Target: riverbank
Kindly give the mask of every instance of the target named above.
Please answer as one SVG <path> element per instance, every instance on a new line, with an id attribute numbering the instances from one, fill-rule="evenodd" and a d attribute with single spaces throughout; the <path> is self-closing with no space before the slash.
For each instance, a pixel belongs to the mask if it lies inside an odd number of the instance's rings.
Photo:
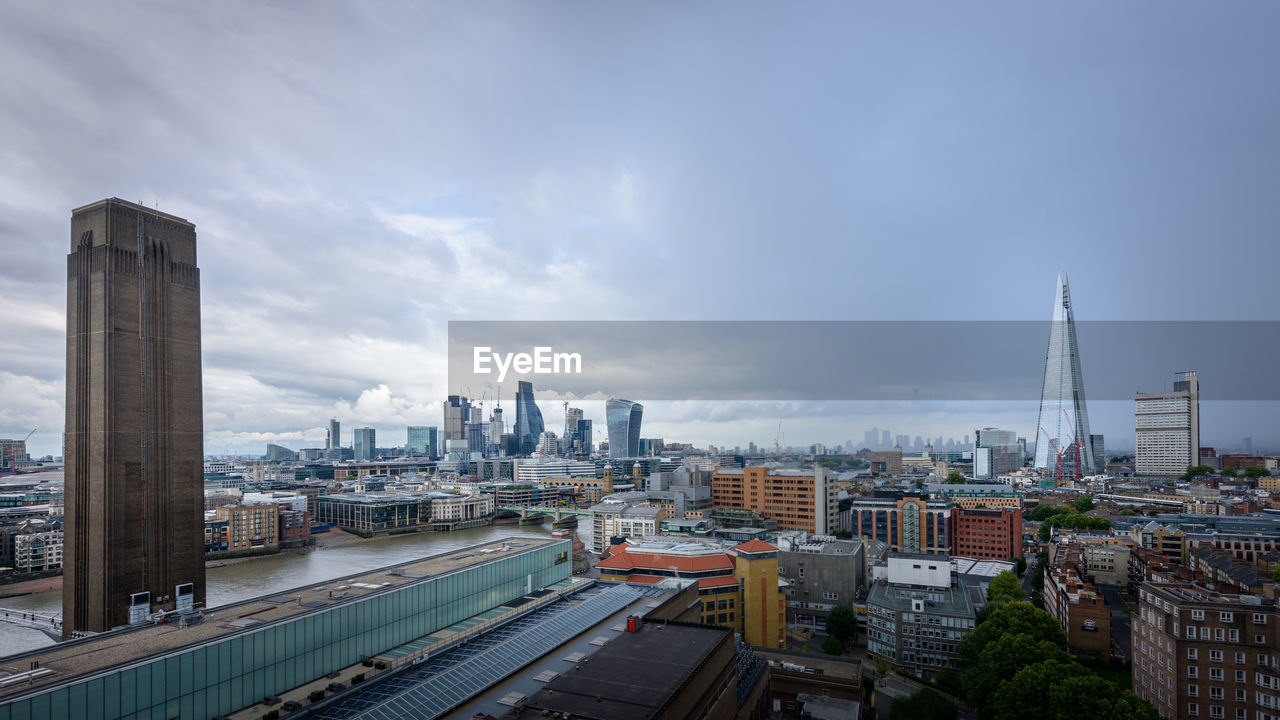
<path id="1" fill-rule="evenodd" d="M 41 578 L 9 584 L 0 585 L 0 598 L 8 598 L 42 592 L 61 591 L 63 584 L 63 577 L 60 575 L 51 577 Z"/>
<path id="2" fill-rule="evenodd" d="M 356 543 L 367 542 L 374 538 L 363 538 L 335 528 L 326 532 L 312 536 L 315 543 L 309 546 L 284 549 L 278 552 L 229 558 L 206 560 L 206 568 L 217 568 L 270 558 L 277 558 L 283 555 L 304 555 L 313 551 L 336 547 L 341 547 Z"/>

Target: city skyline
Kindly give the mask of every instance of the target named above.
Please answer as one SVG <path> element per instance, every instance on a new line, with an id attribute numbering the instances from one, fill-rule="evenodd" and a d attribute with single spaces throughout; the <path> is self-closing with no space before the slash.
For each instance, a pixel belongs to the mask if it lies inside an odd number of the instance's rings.
<path id="1" fill-rule="evenodd" d="M 0 394 L 0 437 L 31 437 L 32 455 L 61 455 L 64 210 L 112 193 L 202 222 L 202 265 L 214 279 L 204 290 L 205 445 L 209 452 L 323 442 L 323 423 L 332 416 L 400 435 L 408 425 L 440 424 L 447 322 L 456 319 L 1043 319 L 1040 301 L 1053 270 L 1066 269 L 1089 319 L 1276 319 L 1269 271 L 1280 259 L 1273 202 L 1280 103 L 1249 79 L 1280 60 L 1271 36 L 1280 8 L 1248 2 L 1225 9 L 1174 2 L 1155 15 L 1137 6 L 1020 8 L 990 16 L 964 8 L 829 8 L 804 14 L 763 6 L 732 15 L 709 8 L 631 8 L 624 23 L 602 10 L 510 6 L 489 13 L 456 9 L 257 8 L 252 25 L 232 6 L 193 7 L 177 33 L 173 17 L 130 5 L 65 13 L 23 4 L 0 8 L 0 130 L 14 141 L 0 205 Z M 714 404 L 671 408 L 616 387 L 646 405 L 653 435 L 721 443 L 770 443 L 780 417 L 793 437 L 835 445 L 876 424 L 936 437 L 993 425 L 1033 434 L 1022 413 L 945 406 L 832 413 L 829 407 L 732 414 Z M 1207 375 L 1203 442 L 1218 445 L 1249 435 L 1262 447 L 1279 443 L 1276 403 L 1216 405 Z M 1110 412 L 1090 402 L 1093 432 L 1132 438 L 1132 406 Z M 1197 292 L 1157 278 L 1183 277 L 1189 256 L 1203 278 L 1229 278 L 1231 293 Z M 459 65 L 481 38 L 504 37 L 475 62 Z M 1212 52 L 1186 53 L 1189 34 Z M 671 52 L 652 57 L 655 31 Z M 1173 366 L 1142 389 L 1157 392 Z"/>

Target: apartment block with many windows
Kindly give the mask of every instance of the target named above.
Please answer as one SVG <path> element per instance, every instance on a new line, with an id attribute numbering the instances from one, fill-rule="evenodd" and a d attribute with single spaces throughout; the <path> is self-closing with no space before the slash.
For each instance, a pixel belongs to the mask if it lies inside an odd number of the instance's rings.
<path id="1" fill-rule="evenodd" d="M 1139 697 L 1150 700 L 1164 717 L 1179 719 L 1240 720 L 1280 720 L 1280 631 L 1280 617 L 1273 602 L 1256 595 L 1225 595 L 1191 583 L 1143 583 L 1139 588 L 1139 610 L 1132 618 L 1133 660 L 1133 690 Z"/>
<path id="2" fill-rule="evenodd" d="M 838 491 L 825 469 L 820 467 L 806 470 L 780 469 L 764 467 L 731 468 L 721 467 L 712 474 L 712 500 L 715 507 L 752 510 L 776 522 L 779 530 L 798 530 L 821 535 L 830 534 L 838 529 Z"/>

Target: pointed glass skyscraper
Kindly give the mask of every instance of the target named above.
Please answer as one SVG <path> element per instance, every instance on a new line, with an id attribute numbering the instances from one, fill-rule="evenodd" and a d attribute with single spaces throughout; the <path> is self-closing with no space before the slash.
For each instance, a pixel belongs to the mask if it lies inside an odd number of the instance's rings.
<path id="1" fill-rule="evenodd" d="M 1094 473 L 1095 465 L 1094 450 L 1089 426 L 1074 318 L 1066 273 L 1061 273 L 1058 277 L 1051 330 L 1048 342 L 1037 432 L 1035 467 L 1048 469 L 1057 477 L 1077 478 Z"/>

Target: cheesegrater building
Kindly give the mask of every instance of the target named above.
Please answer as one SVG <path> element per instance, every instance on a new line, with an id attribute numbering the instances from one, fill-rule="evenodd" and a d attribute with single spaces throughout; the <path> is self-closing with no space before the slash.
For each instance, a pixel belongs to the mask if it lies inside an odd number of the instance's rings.
<path id="1" fill-rule="evenodd" d="M 64 636 L 77 631 L 100 632 L 144 618 L 153 611 L 198 607 L 204 604 L 202 379 L 200 335 L 200 286 L 194 225 L 187 220 L 113 198 L 72 210 L 68 279 L 66 381 L 65 561 L 63 595 Z"/>

